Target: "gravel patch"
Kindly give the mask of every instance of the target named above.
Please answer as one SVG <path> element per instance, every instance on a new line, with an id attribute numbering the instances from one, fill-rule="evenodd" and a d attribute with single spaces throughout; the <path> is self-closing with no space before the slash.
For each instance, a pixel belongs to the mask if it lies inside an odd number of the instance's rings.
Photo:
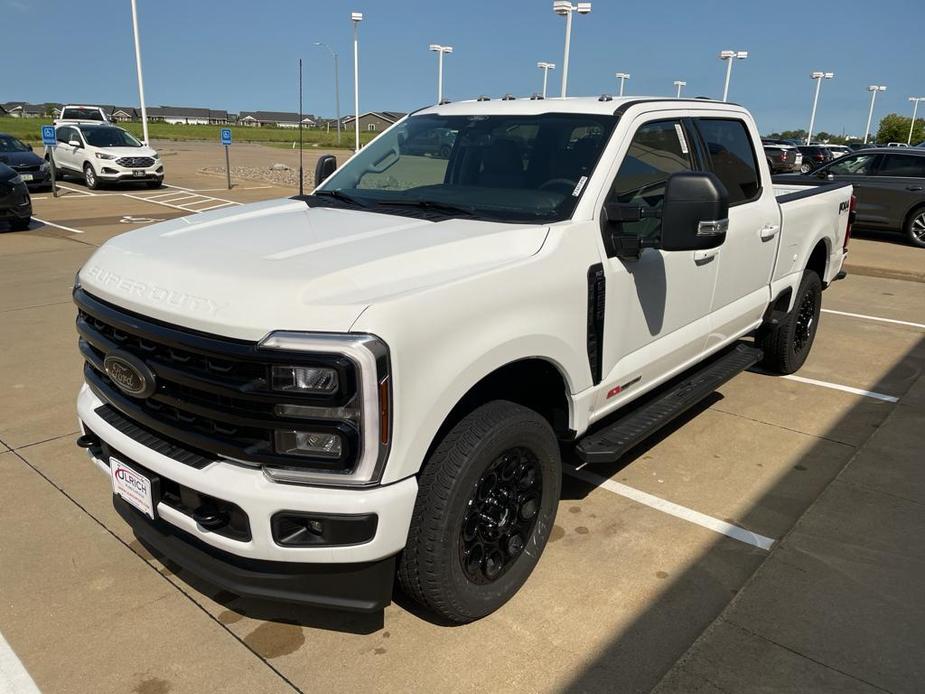
<path id="1" fill-rule="evenodd" d="M 257 181 L 295 188 L 298 188 L 298 169 L 274 170 L 269 167 L 245 167 L 231 166 L 232 179 Z M 303 177 L 303 183 L 306 191 L 310 191 L 314 186 L 314 180 L 313 171 L 306 168 Z M 203 173 L 225 177 L 226 173 L 225 167 L 207 167 L 199 170 Z"/>

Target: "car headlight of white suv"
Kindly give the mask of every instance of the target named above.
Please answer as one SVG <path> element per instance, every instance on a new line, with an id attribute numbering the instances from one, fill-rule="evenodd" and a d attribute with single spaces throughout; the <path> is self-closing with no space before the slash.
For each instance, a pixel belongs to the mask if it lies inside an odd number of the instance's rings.
<path id="1" fill-rule="evenodd" d="M 94 156 L 98 159 L 109 160 L 113 160 L 117 158 L 115 155 L 108 154 L 100 152 L 96 152 Z"/>

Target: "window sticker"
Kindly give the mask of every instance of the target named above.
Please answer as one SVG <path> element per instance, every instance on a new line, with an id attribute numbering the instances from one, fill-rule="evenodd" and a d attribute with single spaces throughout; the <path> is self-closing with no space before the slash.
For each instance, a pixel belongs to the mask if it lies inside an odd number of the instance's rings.
<path id="1" fill-rule="evenodd" d="M 681 149 L 683 154 L 688 154 L 689 152 L 682 126 L 676 122 L 675 127 Z"/>
<path id="2" fill-rule="evenodd" d="M 578 197 L 583 189 L 588 179 L 588 176 L 582 176 L 579 180 L 575 188 L 572 193 L 572 197 Z"/>

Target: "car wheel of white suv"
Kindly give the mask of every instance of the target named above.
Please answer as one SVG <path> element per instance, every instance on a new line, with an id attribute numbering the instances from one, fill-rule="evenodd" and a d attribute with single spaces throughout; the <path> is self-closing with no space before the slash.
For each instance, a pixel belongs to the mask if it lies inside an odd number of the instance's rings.
<path id="1" fill-rule="evenodd" d="M 95 190 L 99 188 L 100 182 L 92 165 L 88 161 L 83 168 L 85 181 L 88 189 Z"/>

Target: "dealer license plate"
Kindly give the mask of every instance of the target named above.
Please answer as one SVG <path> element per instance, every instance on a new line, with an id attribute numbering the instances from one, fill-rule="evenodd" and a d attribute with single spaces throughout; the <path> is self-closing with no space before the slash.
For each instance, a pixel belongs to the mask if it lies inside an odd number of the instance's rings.
<path id="1" fill-rule="evenodd" d="M 32 181 L 34 177 L 33 174 L 20 174 L 21 177 L 23 181 Z"/>
<path id="2" fill-rule="evenodd" d="M 110 456 L 110 468 L 114 494 L 118 495 L 127 502 L 152 519 L 155 518 L 152 488 L 152 481 L 146 477 L 116 458 Z"/>
<path id="3" fill-rule="evenodd" d="M 146 172 L 143 170 L 134 170 L 132 173 L 134 177 L 142 177 L 146 175 Z"/>

